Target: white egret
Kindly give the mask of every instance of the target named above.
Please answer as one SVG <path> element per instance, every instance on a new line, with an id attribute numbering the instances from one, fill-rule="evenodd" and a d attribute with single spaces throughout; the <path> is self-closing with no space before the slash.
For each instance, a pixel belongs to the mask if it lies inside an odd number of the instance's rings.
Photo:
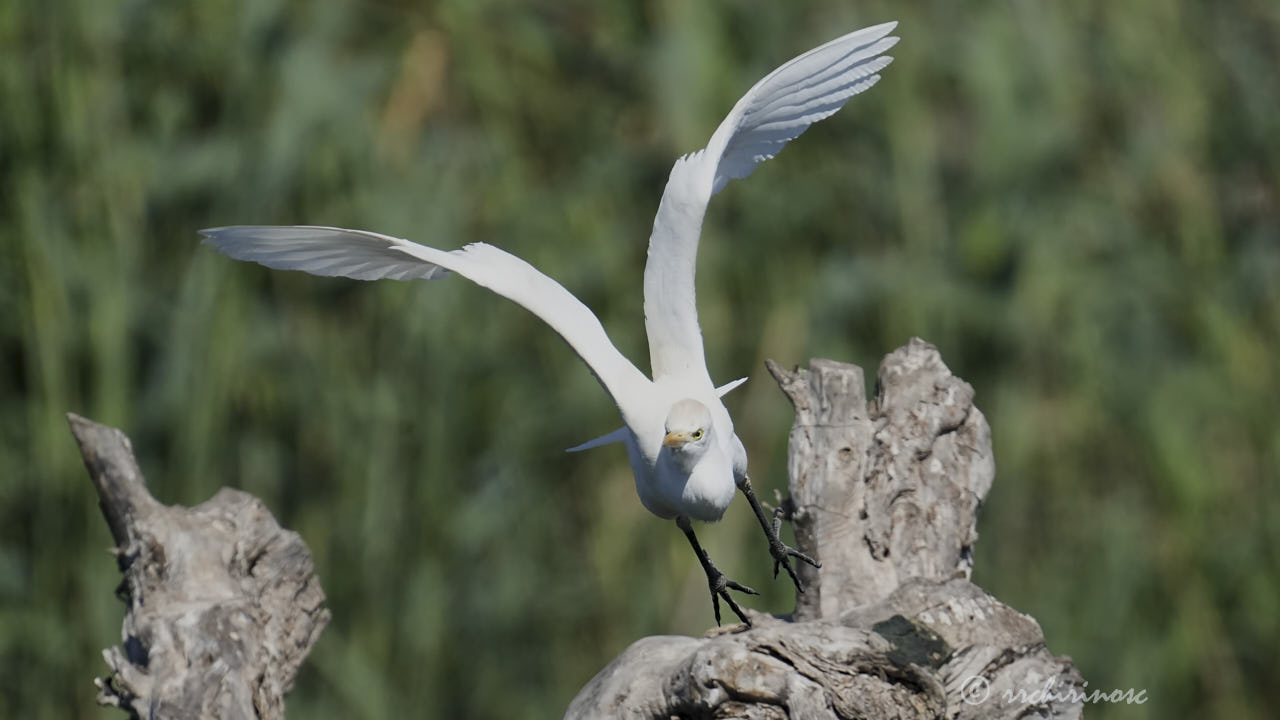
<path id="1" fill-rule="evenodd" d="M 703 149 L 677 159 L 664 190 L 651 234 L 644 276 L 644 309 L 653 378 L 648 378 L 613 346 L 596 316 L 562 286 L 517 257 L 486 243 L 473 243 L 451 252 L 372 232 L 313 226 L 236 226 L 202 230 L 206 243 L 231 257 L 275 268 L 359 279 L 436 279 L 455 272 L 523 306 L 556 330 L 589 367 L 618 408 L 626 426 L 572 450 L 614 443 L 625 444 L 641 503 L 655 516 L 674 520 L 690 541 L 707 575 L 717 625 L 720 621 L 719 599 L 723 598 L 746 625 L 751 623 L 727 591 L 758 593 L 723 576 L 698 543 L 690 521 L 719 521 L 739 489 L 746 495 L 768 539 L 776 576 L 780 566 L 785 567 L 800 593 L 804 589 L 792 566 L 792 556 L 817 566 L 817 562 L 780 542 L 777 519 L 771 525 L 753 491 L 747 472 L 747 455 L 720 397 L 738 383 L 716 388 L 709 377 L 695 305 L 695 257 L 707 201 L 733 179 L 745 177 L 816 122 L 836 113 L 852 96 L 873 86 L 892 58 L 883 54 L 899 40 L 889 35 L 897 23 L 887 23 L 852 32 L 791 59 L 754 85 L 736 104 Z"/>

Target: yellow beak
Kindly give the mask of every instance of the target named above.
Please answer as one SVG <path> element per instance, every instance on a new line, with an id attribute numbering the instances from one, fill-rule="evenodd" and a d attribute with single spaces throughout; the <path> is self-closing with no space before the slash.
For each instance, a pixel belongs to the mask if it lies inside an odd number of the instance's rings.
<path id="1" fill-rule="evenodd" d="M 688 433 L 684 432 L 673 432 L 666 433 L 663 442 L 663 446 L 670 448 L 676 448 L 687 444 L 691 439 Z"/>

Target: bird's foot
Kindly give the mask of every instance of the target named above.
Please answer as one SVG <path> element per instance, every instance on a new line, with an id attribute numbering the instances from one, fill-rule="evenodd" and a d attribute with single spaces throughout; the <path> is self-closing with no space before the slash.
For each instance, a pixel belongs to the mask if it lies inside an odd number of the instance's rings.
<path id="1" fill-rule="evenodd" d="M 792 565 L 791 558 L 796 558 L 816 568 L 820 568 L 821 564 L 813 558 L 802 552 L 783 543 L 780 536 L 783 511 L 780 507 L 774 510 L 773 522 L 771 532 L 766 532 L 770 547 L 770 553 L 774 560 L 773 574 L 776 579 L 778 575 L 780 567 L 784 567 L 799 593 L 804 593 L 804 588 Z"/>
<path id="2" fill-rule="evenodd" d="M 684 533 L 692 546 L 707 577 L 717 626 L 721 624 L 720 600 L 723 599 L 744 624 L 751 628 L 751 621 L 730 595 L 729 589 L 752 595 L 760 595 L 756 590 L 728 579 L 722 572 L 717 569 L 704 549 L 700 545 L 687 517 L 680 516 L 677 520 L 677 524 Z"/>
<path id="3" fill-rule="evenodd" d="M 744 624 L 751 628 L 752 622 L 729 594 L 729 590 L 734 590 L 751 595 L 760 595 L 757 591 L 751 588 L 730 580 L 712 564 L 708 562 L 704 569 L 707 575 L 709 588 L 713 605 L 714 614 L 717 626 L 721 624 L 720 602 L 721 598 Z"/>
<path id="4" fill-rule="evenodd" d="M 782 519 L 785 513 L 781 506 L 774 510 L 772 524 L 768 519 L 748 477 L 744 474 L 737 482 L 739 488 L 747 498 L 765 534 L 770 546 L 770 553 L 774 560 L 774 575 L 776 579 L 780 567 L 785 567 L 798 592 L 804 593 L 804 585 L 797 575 L 791 561 L 793 557 L 807 563 L 815 568 L 820 568 L 821 564 L 810 556 L 786 545 L 780 540 L 780 534 Z"/>

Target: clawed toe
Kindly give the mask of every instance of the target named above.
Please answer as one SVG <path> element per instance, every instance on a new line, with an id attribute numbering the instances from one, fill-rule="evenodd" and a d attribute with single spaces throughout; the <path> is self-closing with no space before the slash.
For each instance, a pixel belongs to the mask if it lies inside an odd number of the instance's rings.
<path id="1" fill-rule="evenodd" d="M 773 533 L 769 538 L 771 555 L 774 559 L 774 578 L 778 576 L 780 567 L 785 567 L 789 575 L 799 592 L 804 593 L 803 585 L 794 570 L 790 558 L 794 557 L 806 563 L 815 568 L 821 568 L 821 563 L 804 553 L 786 545 L 780 539 L 780 534 L 783 511 L 781 507 L 774 510 L 773 525 Z"/>
<path id="2" fill-rule="evenodd" d="M 721 623 L 720 602 L 722 598 L 744 624 L 751 628 L 751 621 L 729 594 L 730 590 L 752 595 L 760 595 L 757 591 L 727 578 L 722 572 L 717 569 L 699 543 L 688 519 L 682 516 L 677 518 L 677 524 L 686 536 L 699 559 L 708 580 L 708 585 L 713 605 L 714 614 L 717 626 Z"/>
<path id="3" fill-rule="evenodd" d="M 708 578 L 714 613 L 717 626 L 721 625 L 721 616 L 719 602 L 722 598 L 743 623 L 749 627 L 753 624 L 730 595 L 728 591 L 733 590 L 752 595 L 759 595 L 758 591 L 731 580 L 713 568 L 714 576 L 709 574 Z"/>
<path id="4" fill-rule="evenodd" d="M 803 584 L 796 573 L 790 559 L 794 557 L 816 568 L 820 568 L 821 564 L 809 556 L 778 541 L 770 543 L 770 553 L 774 560 L 773 576 L 777 578 L 780 568 L 784 567 L 799 593 L 805 593 Z"/>

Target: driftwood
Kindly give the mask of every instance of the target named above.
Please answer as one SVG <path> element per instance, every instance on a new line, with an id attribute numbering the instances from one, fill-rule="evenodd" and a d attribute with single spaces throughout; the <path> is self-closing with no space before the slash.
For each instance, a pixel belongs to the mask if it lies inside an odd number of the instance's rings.
<path id="1" fill-rule="evenodd" d="M 812 360 L 807 371 L 786 372 L 770 361 L 769 368 L 797 410 L 790 441 L 789 469 L 792 517 L 799 549 L 822 561 L 822 569 L 799 566 L 808 591 L 799 597 L 793 617 L 777 618 L 752 612 L 753 630 L 739 626 L 704 638 L 654 637 L 639 640 L 603 670 L 576 696 L 565 718 L 750 718 L 754 719 L 917 718 L 1080 718 L 1084 683 L 1068 658 L 1051 655 L 1036 620 L 1001 603 L 970 582 L 978 512 L 995 476 L 988 424 L 973 403 L 973 388 L 950 373 L 934 347 L 915 338 L 882 361 L 873 402 L 866 403 L 862 369 L 825 360 Z"/>
<path id="2" fill-rule="evenodd" d="M 119 707 L 135 718 L 202 718 L 276 720 L 284 716 L 283 696 L 291 687 L 299 667 L 330 618 L 308 549 L 296 533 L 281 529 L 261 501 L 243 492 L 226 488 L 195 508 L 161 505 L 147 490 L 127 437 L 121 432 L 75 415 L 68 417 L 116 545 L 115 554 L 124 579 L 117 591 L 128 607 L 122 628 L 123 644 L 103 651 L 111 675 L 97 681 L 99 704 Z"/>

